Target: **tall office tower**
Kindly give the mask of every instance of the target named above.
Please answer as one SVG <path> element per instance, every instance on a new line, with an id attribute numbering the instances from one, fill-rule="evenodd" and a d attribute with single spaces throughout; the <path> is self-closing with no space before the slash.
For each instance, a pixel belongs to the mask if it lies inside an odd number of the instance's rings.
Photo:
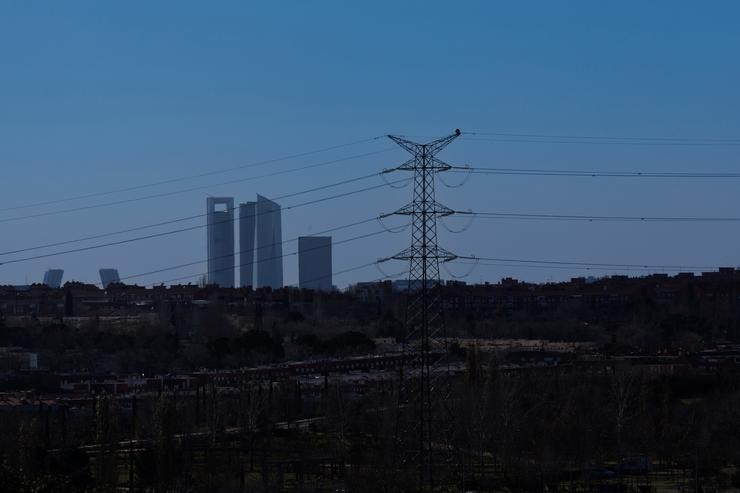
<path id="1" fill-rule="evenodd" d="M 208 283 L 218 285 L 222 287 L 234 287 L 235 283 L 234 234 L 234 199 L 229 197 L 207 197 L 207 243 L 208 265 Z"/>
<path id="2" fill-rule="evenodd" d="M 60 288 L 64 272 L 64 270 L 60 269 L 49 269 L 44 273 L 43 283 L 51 288 Z"/>
<path id="3" fill-rule="evenodd" d="M 241 287 L 254 286 L 254 264 L 255 260 L 254 256 L 255 252 L 256 202 L 247 202 L 239 205 L 239 254 L 240 280 L 239 284 Z"/>
<path id="4" fill-rule="evenodd" d="M 327 236 L 305 236 L 298 239 L 299 261 L 299 287 L 303 289 L 308 289 L 328 291 L 332 289 L 332 238 Z"/>
<path id="5" fill-rule="evenodd" d="M 257 269 L 257 286 L 278 289 L 283 286 L 282 241 L 281 222 L 281 209 L 278 204 L 260 195 L 257 195 L 256 211 Z"/>
<path id="6" fill-rule="evenodd" d="M 107 288 L 110 284 L 115 283 L 119 283 L 120 279 L 119 274 L 117 269 L 109 268 L 100 268 L 99 271 L 101 282 L 104 288 Z"/>

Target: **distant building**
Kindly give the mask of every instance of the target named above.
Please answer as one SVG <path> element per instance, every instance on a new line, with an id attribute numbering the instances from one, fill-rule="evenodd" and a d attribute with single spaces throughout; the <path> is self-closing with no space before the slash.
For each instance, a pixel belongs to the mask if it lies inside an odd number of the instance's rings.
<path id="1" fill-rule="evenodd" d="M 256 221 L 256 202 L 246 202 L 239 205 L 239 263 L 240 277 L 239 284 L 241 287 L 254 286 L 255 245 Z"/>
<path id="2" fill-rule="evenodd" d="M 394 294 L 391 280 L 384 280 L 386 281 L 372 282 L 359 282 L 349 287 L 348 292 L 352 293 L 360 298 L 364 302 L 383 302 L 392 298 Z"/>
<path id="3" fill-rule="evenodd" d="M 422 280 L 412 280 L 402 279 L 392 281 L 393 290 L 397 292 L 414 292 L 419 291 L 422 287 Z M 426 285 L 430 288 L 434 287 L 438 282 L 434 280 L 428 280 Z"/>
<path id="4" fill-rule="evenodd" d="M 299 262 L 299 287 L 305 289 L 310 289 L 328 291 L 332 290 L 332 238 L 327 236 L 304 236 L 298 238 Z"/>
<path id="5" fill-rule="evenodd" d="M 258 194 L 256 203 L 257 279 L 257 287 L 270 287 L 277 290 L 283 286 L 282 237 L 281 218 L 281 209 L 278 204 Z"/>
<path id="6" fill-rule="evenodd" d="M 21 370 L 38 369 L 38 353 L 25 351 L 21 348 L 9 347 L 0 347 L 0 370 Z"/>
<path id="7" fill-rule="evenodd" d="M 234 199 L 225 197 L 207 197 L 207 243 L 208 265 L 208 283 L 218 285 L 222 287 L 235 287 L 234 234 Z"/>
<path id="8" fill-rule="evenodd" d="M 60 269 L 49 269 L 44 273 L 43 283 L 51 288 L 61 288 L 61 283 L 63 278 L 64 270 Z"/>
<path id="9" fill-rule="evenodd" d="M 103 288 L 107 288 L 109 284 L 115 283 L 119 283 L 120 279 L 119 274 L 117 269 L 109 268 L 100 268 L 99 273 L 100 277 Z"/>

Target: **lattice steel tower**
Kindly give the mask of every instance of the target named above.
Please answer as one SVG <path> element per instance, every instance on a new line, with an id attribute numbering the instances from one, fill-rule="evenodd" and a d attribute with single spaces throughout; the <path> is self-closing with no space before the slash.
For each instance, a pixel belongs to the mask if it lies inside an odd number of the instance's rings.
<path id="1" fill-rule="evenodd" d="M 435 174 L 449 170 L 451 166 L 437 159 L 435 155 L 461 135 L 457 129 L 453 134 L 424 144 L 416 143 L 397 136 L 387 136 L 411 154 L 412 158 L 391 171 L 413 171 L 413 201 L 395 212 L 396 215 L 411 216 L 412 237 L 411 246 L 390 258 L 409 262 L 409 281 L 404 343 L 407 365 L 401 372 L 399 390 L 399 422 L 396 433 L 399 467 L 405 469 L 418 468 L 419 491 L 430 491 L 440 480 L 434 476 L 444 474 L 442 464 L 435 464 L 435 457 L 440 457 L 450 442 L 448 431 L 452 428 L 445 415 L 449 394 L 446 362 L 447 342 L 445 337 L 440 290 L 440 263 L 456 259 L 455 255 L 439 246 L 437 240 L 437 218 L 453 214 L 453 210 L 437 202 L 435 198 Z"/>

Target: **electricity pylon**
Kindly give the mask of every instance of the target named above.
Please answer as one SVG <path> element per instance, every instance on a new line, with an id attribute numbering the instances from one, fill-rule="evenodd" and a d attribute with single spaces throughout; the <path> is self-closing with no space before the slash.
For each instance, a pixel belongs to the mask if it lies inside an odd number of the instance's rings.
<path id="1" fill-rule="evenodd" d="M 450 473 L 449 467 L 445 469 L 438 459 L 451 450 L 449 445 L 452 431 L 451 415 L 447 408 L 449 397 L 449 368 L 445 366 L 447 349 L 440 291 L 440 262 L 452 261 L 457 256 L 437 245 L 437 218 L 450 215 L 455 212 L 435 200 L 435 174 L 449 170 L 451 166 L 436 158 L 437 154 L 461 134 L 457 129 L 453 134 L 427 143 L 416 143 L 397 136 L 387 136 L 412 155 L 411 159 L 391 171 L 413 171 L 413 201 L 397 210 L 395 214 L 411 217 L 412 238 L 411 246 L 390 258 L 409 262 L 408 296 L 403 347 L 408 365 L 401 369 L 399 388 L 399 420 L 397 424 L 396 435 L 399 469 L 418 468 L 419 491 L 430 491 Z"/>

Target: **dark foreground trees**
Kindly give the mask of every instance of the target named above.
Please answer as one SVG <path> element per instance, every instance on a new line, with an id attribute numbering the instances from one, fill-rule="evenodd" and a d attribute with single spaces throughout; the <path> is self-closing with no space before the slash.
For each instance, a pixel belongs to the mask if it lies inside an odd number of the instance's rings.
<path id="1" fill-rule="evenodd" d="M 52 492 L 133 490 L 154 492 L 329 491 L 343 488 L 349 491 L 403 491 L 414 485 L 415 470 L 398 462 L 395 380 L 359 384 L 337 375 L 310 385 L 307 381 L 247 382 L 239 388 L 202 387 L 195 393 L 170 393 L 138 397 L 135 406 L 128 398 L 98 397 L 92 402 L 67 411 L 63 433 L 60 409 L 45 408 L 2 416 L 0 439 L 0 491 L 45 491 Z M 450 399 L 454 464 L 437 466 L 438 477 L 448 479 L 453 492 L 464 488 L 482 491 L 561 491 L 593 488 L 628 488 L 630 483 L 654 484 L 657 476 L 644 473 L 671 469 L 677 477 L 672 481 L 731 486 L 740 480 L 731 468 L 740 463 L 740 394 L 736 374 L 657 376 L 633 367 L 617 367 L 605 373 L 576 372 L 553 368 L 510 372 L 487 354 L 471 352 L 467 358 L 467 370 L 454 378 Z"/>

